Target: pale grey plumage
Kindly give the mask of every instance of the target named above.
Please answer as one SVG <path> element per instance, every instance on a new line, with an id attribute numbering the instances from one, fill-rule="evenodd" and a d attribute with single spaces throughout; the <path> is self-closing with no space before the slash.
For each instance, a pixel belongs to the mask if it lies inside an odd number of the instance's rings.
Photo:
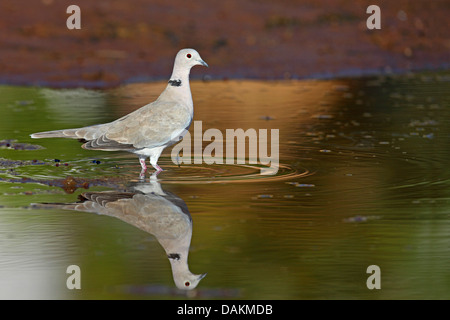
<path id="1" fill-rule="evenodd" d="M 144 231 L 154 235 L 165 251 L 170 262 L 174 281 L 177 287 L 184 290 L 193 290 L 207 274 L 194 274 L 189 270 L 188 259 L 190 245 L 192 234 L 192 218 L 184 201 L 172 193 L 164 191 L 158 181 L 152 177 L 149 183 L 139 183 L 123 192 L 114 191 L 92 192 L 82 193 L 82 202 L 61 204 L 33 204 L 33 208 L 58 208 L 62 209 L 96 213 L 117 218 Z"/>
<path id="2" fill-rule="evenodd" d="M 157 100 L 115 121 L 108 123 L 79 128 L 43 132 L 31 134 L 31 138 L 54 138 L 59 137 L 86 140 L 82 147 L 88 149 L 111 151 L 128 151 L 139 155 L 143 172 L 146 172 L 145 158 L 150 156 L 150 162 L 158 172 L 162 169 L 156 164 L 163 149 L 179 141 L 186 133 L 193 119 L 193 103 L 189 83 L 189 77 L 190 69 L 196 65 L 208 66 L 201 58 L 197 51 L 193 49 L 184 49 L 179 51 L 176 57 L 172 74 L 168 84 Z"/>

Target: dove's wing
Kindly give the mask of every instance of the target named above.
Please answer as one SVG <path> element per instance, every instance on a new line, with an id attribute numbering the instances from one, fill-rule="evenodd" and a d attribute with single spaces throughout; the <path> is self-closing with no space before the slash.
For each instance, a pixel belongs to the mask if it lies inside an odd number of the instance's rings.
<path id="1" fill-rule="evenodd" d="M 156 236 L 159 240 L 164 239 L 175 239 L 180 237 L 188 231 L 192 223 L 191 217 L 184 202 L 176 196 L 170 194 L 166 197 L 152 194 L 138 194 L 115 192 L 89 192 L 82 195 L 86 200 L 82 203 L 76 204 L 73 210 L 93 212 L 117 218 L 140 229 Z"/>
<path id="2" fill-rule="evenodd" d="M 147 148 L 151 148 L 170 145 L 178 141 L 184 135 L 192 120 L 192 114 L 187 106 L 173 101 L 165 102 L 158 100 L 106 125 L 106 128 L 100 128 L 103 134 L 88 142 L 83 146 L 85 149 L 116 150 L 125 150 Z"/>

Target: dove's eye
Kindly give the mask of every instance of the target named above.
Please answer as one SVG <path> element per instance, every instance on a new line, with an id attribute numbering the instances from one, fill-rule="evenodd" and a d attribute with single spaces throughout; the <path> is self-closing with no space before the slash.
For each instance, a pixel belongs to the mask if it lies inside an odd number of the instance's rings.
<path id="1" fill-rule="evenodd" d="M 185 284 L 186 287 L 189 287 L 190 286 L 190 282 L 188 281 L 186 281 Z M 189 56 L 190 56 L 190 55 L 189 54 Z"/>
<path id="2" fill-rule="evenodd" d="M 189 58 L 189 59 L 193 56 L 191 54 L 187 54 L 187 58 Z"/>

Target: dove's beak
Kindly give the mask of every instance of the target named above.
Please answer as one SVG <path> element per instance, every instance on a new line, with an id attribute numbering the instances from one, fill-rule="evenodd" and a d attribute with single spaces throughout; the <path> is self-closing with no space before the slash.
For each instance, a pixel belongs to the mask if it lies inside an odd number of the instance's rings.
<path id="1" fill-rule="evenodd" d="M 199 59 L 198 62 L 199 64 L 205 66 L 205 67 L 209 67 L 207 63 L 201 59 Z"/>
<path id="2" fill-rule="evenodd" d="M 205 274 L 201 274 L 198 278 L 198 280 L 200 280 L 204 278 L 207 274 L 208 273 L 203 273 Z"/>

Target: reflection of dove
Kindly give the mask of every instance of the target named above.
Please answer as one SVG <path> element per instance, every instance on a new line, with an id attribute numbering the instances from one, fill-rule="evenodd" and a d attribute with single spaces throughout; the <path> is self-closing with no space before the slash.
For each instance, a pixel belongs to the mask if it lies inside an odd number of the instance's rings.
<path id="1" fill-rule="evenodd" d="M 189 84 L 189 77 L 190 69 L 196 65 L 208 66 L 201 58 L 198 52 L 193 49 L 184 49 L 179 51 L 176 57 L 172 74 L 168 84 L 157 100 L 144 106 L 137 110 L 113 122 L 80 128 L 42 132 L 31 134 L 31 138 L 68 138 L 79 139 L 86 142 L 82 147 L 86 149 L 92 149 L 108 151 L 128 151 L 138 155 L 142 169 L 141 177 L 147 169 L 145 159 L 150 156 L 150 162 L 158 174 L 162 169 L 158 166 L 157 162 L 164 148 L 178 142 L 186 133 L 193 119 L 193 102 Z"/>
<path id="2" fill-rule="evenodd" d="M 166 252 L 171 264 L 174 281 L 178 288 L 189 290 L 194 289 L 206 274 L 197 275 L 190 272 L 188 265 L 188 256 L 192 233 L 192 219 L 185 202 L 180 198 L 171 193 L 163 191 L 160 184 L 155 180 L 148 183 L 143 183 L 135 185 L 132 192 L 121 192 L 111 191 L 82 193 L 82 203 L 62 204 L 57 206 L 64 209 L 96 213 L 115 217 L 155 236 Z"/>

